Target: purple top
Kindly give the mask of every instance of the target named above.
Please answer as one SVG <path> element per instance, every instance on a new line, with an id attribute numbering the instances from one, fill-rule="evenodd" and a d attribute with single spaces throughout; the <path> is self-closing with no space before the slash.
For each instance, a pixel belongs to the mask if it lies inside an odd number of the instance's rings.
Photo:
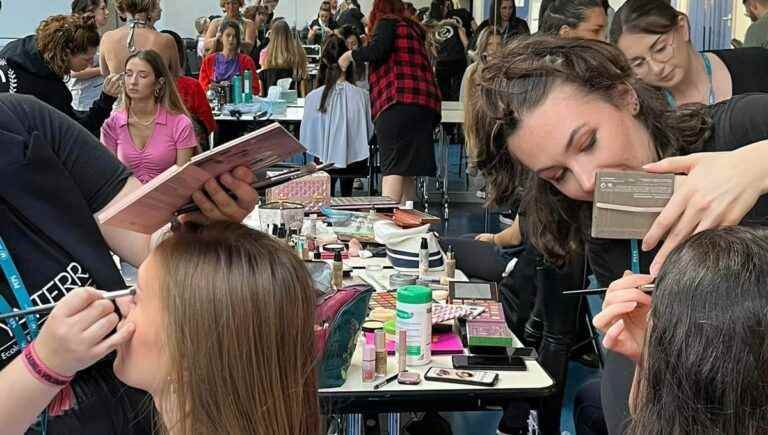
<path id="1" fill-rule="evenodd" d="M 230 81 L 232 77 L 240 72 L 239 56 L 235 55 L 232 59 L 228 59 L 221 53 L 217 53 L 215 58 L 214 69 L 214 82 Z"/>

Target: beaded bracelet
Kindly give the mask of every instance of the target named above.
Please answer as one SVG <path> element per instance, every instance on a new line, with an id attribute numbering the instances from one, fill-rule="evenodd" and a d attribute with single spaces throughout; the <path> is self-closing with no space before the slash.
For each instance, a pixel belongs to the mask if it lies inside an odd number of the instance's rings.
<path id="1" fill-rule="evenodd" d="M 24 348 L 22 355 L 24 364 L 30 372 L 40 381 L 55 387 L 61 387 L 66 385 L 72 380 L 74 376 L 65 376 L 58 373 L 48 367 L 39 357 L 35 351 L 34 347 L 35 343 L 33 342 Z"/>

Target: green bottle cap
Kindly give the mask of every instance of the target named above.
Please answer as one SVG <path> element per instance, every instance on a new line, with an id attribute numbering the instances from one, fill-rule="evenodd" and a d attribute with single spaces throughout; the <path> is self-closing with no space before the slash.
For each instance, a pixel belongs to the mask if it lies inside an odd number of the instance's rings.
<path id="1" fill-rule="evenodd" d="M 413 285 L 405 286 L 398 289 L 396 299 L 399 302 L 410 304 L 424 304 L 432 302 L 432 290 L 428 287 Z"/>

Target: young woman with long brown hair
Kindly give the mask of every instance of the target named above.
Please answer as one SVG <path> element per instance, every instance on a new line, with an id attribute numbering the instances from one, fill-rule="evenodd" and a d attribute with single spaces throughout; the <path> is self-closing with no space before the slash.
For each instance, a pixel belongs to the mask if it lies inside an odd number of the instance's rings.
<path id="1" fill-rule="evenodd" d="M 272 24 L 269 34 L 269 44 L 261 51 L 259 62 L 262 69 L 259 75 L 261 82 L 261 88 L 262 96 L 266 96 L 269 87 L 276 84 L 276 78 L 289 77 L 293 79 L 290 89 L 296 89 L 300 97 L 307 94 L 308 65 L 306 55 L 303 48 L 285 20 L 277 20 Z M 264 72 L 266 70 L 277 72 L 282 69 L 282 73 L 274 75 Z"/>
<path id="2" fill-rule="evenodd" d="M 414 18 L 406 15 L 405 8 L 401 0 L 375 0 L 369 19 L 368 27 L 372 37 L 371 44 L 346 53 L 338 60 L 342 70 L 346 70 L 354 59 L 355 63 L 369 62 L 371 70 L 369 75 L 372 109 L 377 139 L 380 146 L 383 180 L 382 193 L 397 201 L 416 200 L 416 177 L 433 176 L 436 172 L 433 137 L 434 128 L 439 122 L 441 114 L 441 98 L 425 46 L 426 31 Z"/>
<path id="3" fill-rule="evenodd" d="M 150 392 L 160 413 L 161 433 L 180 435 L 200 434 L 319 435 L 319 409 L 314 361 L 314 320 L 315 292 L 305 265 L 287 246 L 265 234 L 238 224 L 217 223 L 204 228 L 178 232 L 161 242 L 140 268 L 135 303 L 124 321 L 136 326 L 131 340 L 118 348 L 115 372 L 126 384 Z"/>
<path id="4" fill-rule="evenodd" d="M 230 21 L 235 22 L 238 26 L 240 31 L 238 35 L 240 38 L 239 44 L 245 53 L 249 53 L 257 42 L 257 29 L 253 21 L 245 17 L 241 11 L 245 4 L 244 0 L 220 0 L 219 5 L 224 13 L 223 17 L 217 18 L 210 22 L 205 35 L 205 49 L 212 51 L 219 51 L 220 37 L 224 30 L 221 25 L 226 21 Z"/>
<path id="5" fill-rule="evenodd" d="M 630 267 L 630 242 L 590 238 L 589 228 L 595 173 L 600 168 L 628 169 L 687 174 L 643 241 L 638 270 L 655 274 L 672 248 L 694 233 L 709 228 L 746 222 L 763 222 L 768 216 L 768 201 L 765 197 L 768 149 L 761 141 L 768 139 L 768 96 L 755 94 L 736 97 L 710 109 L 703 105 L 688 105 L 672 110 L 658 91 L 638 79 L 623 54 L 613 46 L 599 41 L 542 37 L 512 42 L 482 69 L 479 110 L 484 121 L 476 125 L 491 127 L 473 132 L 482 139 L 477 163 L 488 179 L 492 198 L 504 203 L 517 189 L 515 174 L 529 174 L 523 202 L 530 242 L 555 264 L 562 264 L 584 251 L 600 284 L 606 286 Z M 606 359 L 604 400 L 610 426 L 617 430 L 626 417 L 621 408 L 626 403 L 633 364 L 611 352 Z M 666 237 L 660 249 L 656 246 Z"/>
<path id="6" fill-rule="evenodd" d="M 369 142 L 373 135 L 373 124 L 371 118 L 369 92 L 356 86 L 354 82 L 354 72 L 352 68 L 342 72 L 338 64 L 338 59 L 348 50 L 344 39 L 334 34 L 327 37 L 323 47 L 318 79 L 324 84 L 308 94 L 305 101 L 305 107 L 300 130 L 300 141 L 307 144 L 307 153 L 316 157 L 323 163 L 334 162 L 334 169 L 330 171 L 332 176 L 331 191 L 335 191 L 336 180 L 340 181 L 341 196 L 352 196 L 354 177 L 339 178 L 338 175 L 359 173 L 365 169 L 369 153 Z"/>
<path id="7" fill-rule="evenodd" d="M 238 75 L 243 78 L 246 70 L 250 70 L 252 75 L 252 91 L 254 95 L 259 95 L 260 87 L 259 81 L 255 79 L 256 71 L 256 66 L 251 57 L 241 51 L 240 26 L 234 21 L 226 20 L 220 24 L 219 38 L 221 50 L 210 54 L 203 59 L 199 75 L 199 81 L 204 90 L 208 90 L 210 83 L 215 82 L 231 81 L 234 76 Z"/>
<path id="8" fill-rule="evenodd" d="M 126 62 L 124 94 L 120 105 L 102 127 L 101 142 L 125 164 L 142 183 L 146 183 L 174 164 L 183 165 L 191 159 L 198 144 L 191 119 L 177 91 L 175 79 L 166 67 L 161 56 L 153 50 L 144 50 L 131 55 Z"/>

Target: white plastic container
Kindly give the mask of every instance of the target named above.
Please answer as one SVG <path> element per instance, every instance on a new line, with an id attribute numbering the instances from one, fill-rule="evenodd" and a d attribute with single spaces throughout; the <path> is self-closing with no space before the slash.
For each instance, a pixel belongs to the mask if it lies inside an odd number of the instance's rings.
<path id="1" fill-rule="evenodd" d="M 427 364 L 431 362 L 432 320 L 431 308 L 432 304 L 432 290 L 428 287 L 414 285 L 398 288 L 396 302 L 396 330 L 405 330 L 407 334 L 407 355 L 406 362 L 408 366 L 418 366 Z"/>

